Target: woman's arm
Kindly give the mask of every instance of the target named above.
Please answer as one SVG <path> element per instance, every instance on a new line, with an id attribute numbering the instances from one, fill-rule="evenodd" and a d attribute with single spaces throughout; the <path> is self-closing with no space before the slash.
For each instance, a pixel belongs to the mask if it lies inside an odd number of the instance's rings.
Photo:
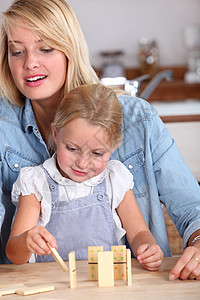
<path id="1" fill-rule="evenodd" d="M 50 250 L 45 242 L 49 242 L 53 247 L 57 248 L 56 242 L 54 238 L 45 228 L 41 226 L 37 226 L 38 219 L 40 214 L 41 204 L 37 199 L 34 194 L 26 196 L 20 196 L 19 206 L 16 215 L 11 231 L 10 236 L 6 248 L 6 252 L 8 257 L 13 263 L 18 264 L 23 264 L 27 262 L 30 258 L 33 252 L 40 255 L 50 254 Z"/>
<path id="2" fill-rule="evenodd" d="M 121 221 L 123 227 L 126 231 L 126 235 L 130 246 L 135 256 L 143 266 L 149 270 L 157 270 L 160 266 L 162 262 L 163 258 L 163 254 L 161 249 L 157 244 L 153 236 L 149 230 L 147 226 L 140 210 L 135 199 L 134 195 L 132 190 L 129 190 L 125 195 L 123 200 L 117 208 L 117 212 Z"/>

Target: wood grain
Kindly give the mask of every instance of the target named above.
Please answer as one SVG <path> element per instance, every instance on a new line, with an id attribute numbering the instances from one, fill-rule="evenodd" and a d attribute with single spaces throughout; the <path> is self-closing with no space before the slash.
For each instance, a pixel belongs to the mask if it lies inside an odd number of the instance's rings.
<path id="1" fill-rule="evenodd" d="M 29 286 L 44 285 L 54 285 L 56 289 L 48 293 L 42 293 L 38 295 L 31 295 L 26 298 L 30 300 L 37 299 L 70 299 L 77 300 L 84 299 L 91 300 L 93 299 L 98 300 L 103 299 L 116 300 L 120 300 L 124 299 L 129 300 L 153 300 L 158 299 L 167 300 L 171 299 L 182 300 L 195 300 L 199 299 L 200 291 L 200 286 L 199 281 L 181 280 L 169 281 L 168 277 L 170 271 L 178 259 L 178 257 L 174 257 L 170 258 L 165 258 L 162 266 L 159 271 L 153 272 L 146 271 L 135 259 L 132 259 L 131 271 L 132 275 L 132 286 L 127 286 L 125 280 L 117 280 L 114 287 L 106 287 L 99 288 L 96 281 L 88 281 L 88 261 L 76 261 L 77 275 L 77 287 L 74 289 L 70 289 L 69 284 L 69 272 L 62 272 L 59 266 L 56 262 L 44 263 L 30 263 L 23 265 L 0 265 L 0 272 L 1 284 L 12 284 L 21 282 Z M 17 295 L 9 295 L 9 300 L 17 299 L 18 300 L 26 299 L 25 296 Z M 3 296 L 2 299 L 8 299 Z"/>

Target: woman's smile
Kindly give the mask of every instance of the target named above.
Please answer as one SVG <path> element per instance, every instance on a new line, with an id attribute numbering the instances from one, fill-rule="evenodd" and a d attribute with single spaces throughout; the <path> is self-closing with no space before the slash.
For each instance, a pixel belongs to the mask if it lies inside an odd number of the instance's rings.
<path id="1" fill-rule="evenodd" d="M 25 84 L 30 87 L 38 86 L 44 83 L 44 82 L 48 77 L 48 76 L 41 74 L 35 74 L 37 75 L 32 75 L 28 76 L 23 80 L 25 80 Z"/>

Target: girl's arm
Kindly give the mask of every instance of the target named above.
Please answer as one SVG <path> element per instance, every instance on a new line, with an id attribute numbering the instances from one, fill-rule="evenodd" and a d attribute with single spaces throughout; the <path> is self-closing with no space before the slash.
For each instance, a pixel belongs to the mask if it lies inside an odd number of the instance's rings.
<path id="1" fill-rule="evenodd" d="M 132 250 L 134 255 L 143 266 L 149 270 L 157 270 L 160 266 L 162 262 L 163 258 L 163 252 L 157 244 L 147 225 L 146 224 L 142 214 L 138 206 L 132 190 L 129 190 L 125 195 L 123 200 L 117 208 L 117 212 L 121 221 L 122 225 L 126 232 L 127 239 Z"/>
<path id="2" fill-rule="evenodd" d="M 50 250 L 46 243 L 49 242 L 53 247 L 57 248 L 56 239 L 43 227 L 37 225 L 38 219 L 40 214 L 41 206 L 40 202 L 37 199 L 34 194 L 26 196 L 20 196 L 19 206 L 16 215 L 11 231 L 10 236 L 6 248 L 6 252 L 8 257 L 13 263 L 18 264 L 23 264 L 29 261 L 30 258 L 33 252 L 40 255 L 50 254 Z"/>

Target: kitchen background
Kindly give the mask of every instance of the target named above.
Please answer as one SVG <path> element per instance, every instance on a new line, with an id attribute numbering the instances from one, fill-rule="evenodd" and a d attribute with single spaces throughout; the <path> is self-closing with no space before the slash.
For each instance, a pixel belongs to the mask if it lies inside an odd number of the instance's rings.
<path id="1" fill-rule="evenodd" d="M 155 38 L 158 44 L 160 55 L 160 66 L 184 65 L 187 61 L 187 50 L 184 41 L 184 30 L 187 25 L 194 24 L 200 24 L 200 0 L 117 0 L 68 0 L 68 2 L 73 8 L 78 18 L 86 38 L 90 51 L 92 64 L 97 67 L 101 67 L 102 59 L 99 55 L 100 51 L 111 50 L 123 50 L 125 54 L 123 58 L 124 65 L 130 67 L 137 67 L 137 56 L 139 39 L 144 36 L 151 39 Z M 0 12 L 6 9 L 12 2 L 12 0 L 0 0 Z"/>
<path id="2" fill-rule="evenodd" d="M 138 69 L 139 65 L 138 61 L 139 43 L 142 36 L 156 41 L 159 53 L 159 71 L 167 69 L 173 69 L 174 73 L 174 79 L 171 83 L 164 80 L 155 86 L 155 90 L 148 100 L 155 106 L 159 114 L 165 123 L 176 142 L 181 154 L 193 173 L 196 179 L 200 182 L 200 75 L 200 0 L 90 0 L 68 0 L 68 3 L 73 7 L 83 31 L 89 48 L 92 65 L 97 69 L 101 70 L 106 58 L 99 53 L 122 51 L 124 54 L 118 57 L 126 70 L 129 69 L 127 78 L 132 79 L 138 76 Z M 180 254 L 182 251 L 182 242 L 177 233 L 170 219 L 166 214 L 167 225 L 171 249 L 173 254 Z M 0 0 L 0 12 L 6 9 L 12 2 L 12 0 Z M 193 75 L 188 77 L 185 74 Z"/>

